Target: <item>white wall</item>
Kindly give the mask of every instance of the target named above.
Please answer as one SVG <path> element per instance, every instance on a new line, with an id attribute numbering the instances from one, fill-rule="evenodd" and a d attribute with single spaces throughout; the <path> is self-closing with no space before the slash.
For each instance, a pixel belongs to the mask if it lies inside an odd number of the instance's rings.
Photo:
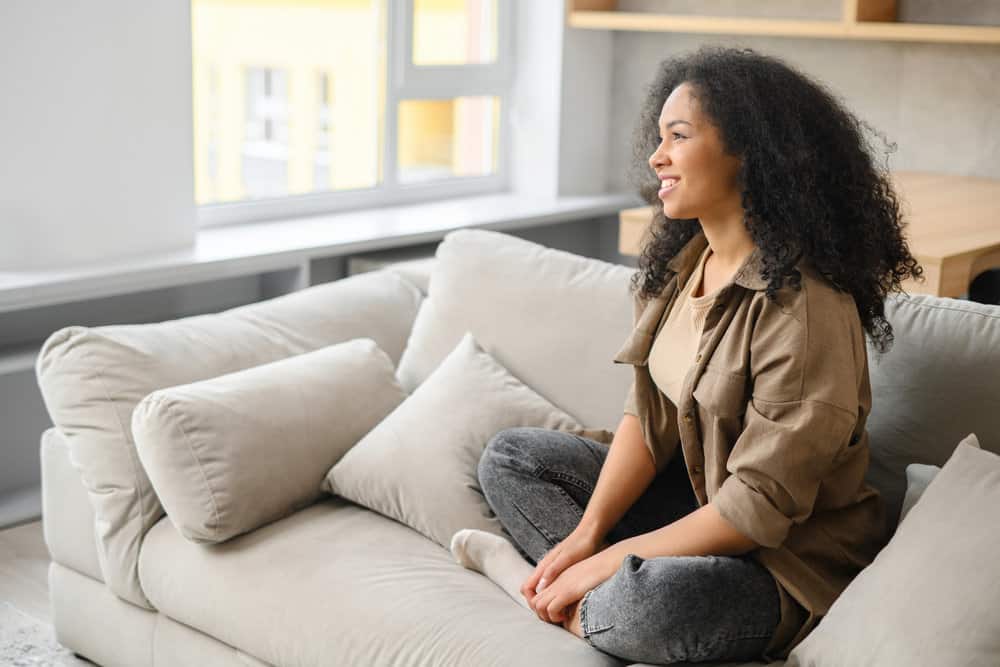
<path id="1" fill-rule="evenodd" d="M 184 248 L 194 243 L 196 220 L 193 195 L 190 7 L 187 1 L 136 2 L 132 0 L 3 0 L 0 4 L 0 80 L 4 89 L 0 115 L 0 271 L 54 267 L 68 263 L 88 263 L 156 251 Z"/>
<path id="2" fill-rule="evenodd" d="M 606 192 L 609 119 L 612 105 L 611 88 L 613 37 L 611 32 L 566 28 L 566 0 L 521 0 L 515 5 L 514 28 L 515 77 L 512 95 L 511 189 L 517 193 L 548 197 L 598 194 Z"/>

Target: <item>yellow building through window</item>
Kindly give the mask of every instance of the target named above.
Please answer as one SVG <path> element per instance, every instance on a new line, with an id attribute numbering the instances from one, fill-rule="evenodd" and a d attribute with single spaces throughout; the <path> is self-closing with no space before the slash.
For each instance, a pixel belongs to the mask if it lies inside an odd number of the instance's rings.
<path id="1" fill-rule="evenodd" d="M 197 205 L 316 193 L 374 188 L 383 182 L 386 112 L 387 32 L 385 2 L 394 0 L 192 0 L 192 20 L 195 188 Z M 400 100 L 397 111 L 396 180 L 401 184 L 491 174 L 497 171 L 500 98 L 493 96 L 461 96 L 450 99 Z M 496 59 L 496 0 L 413 0 L 414 65 L 481 63 Z"/>

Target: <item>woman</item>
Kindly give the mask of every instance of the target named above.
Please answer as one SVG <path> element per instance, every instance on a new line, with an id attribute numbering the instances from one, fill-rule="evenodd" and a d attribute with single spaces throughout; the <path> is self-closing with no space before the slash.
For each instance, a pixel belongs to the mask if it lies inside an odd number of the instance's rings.
<path id="1" fill-rule="evenodd" d="M 885 171 L 875 165 L 860 122 L 820 85 L 779 60 L 744 49 L 707 48 L 663 61 L 649 90 L 634 137 L 636 156 L 644 162 L 637 184 L 656 214 L 633 281 L 635 328 L 613 361 L 635 366 L 622 420 L 610 446 L 575 434 L 532 428 L 505 429 L 490 440 L 479 465 L 479 479 L 488 501 L 525 556 L 537 566 L 520 590 L 540 619 L 562 625 L 598 649 L 627 660 L 660 663 L 783 658 L 814 627 L 838 595 L 884 544 L 882 498 L 863 480 L 870 459 L 865 424 L 871 404 L 865 333 L 880 353 L 892 344 L 892 328 L 884 318 L 883 299 L 906 279 L 923 273 L 904 243 L 899 205 Z"/>

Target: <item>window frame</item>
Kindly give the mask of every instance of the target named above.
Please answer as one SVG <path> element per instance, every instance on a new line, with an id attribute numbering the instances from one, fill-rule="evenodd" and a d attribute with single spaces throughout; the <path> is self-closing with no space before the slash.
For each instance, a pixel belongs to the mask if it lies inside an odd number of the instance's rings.
<path id="1" fill-rule="evenodd" d="M 371 188 L 333 192 L 309 193 L 282 197 L 196 205 L 198 224 L 200 228 L 391 206 L 509 191 L 510 110 L 513 84 L 513 0 L 497 0 L 497 59 L 494 63 L 438 66 L 415 66 L 412 62 L 414 0 L 381 0 L 376 6 L 386 31 L 386 78 L 381 181 Z M 399 103 L 406 100 L 443 99 L 480 95 L 497 97 L 500 103 L 497 173 L 484 176 L 462 176 L 428 182 L 400 183 L 398 179 L 397 151 Z"/>

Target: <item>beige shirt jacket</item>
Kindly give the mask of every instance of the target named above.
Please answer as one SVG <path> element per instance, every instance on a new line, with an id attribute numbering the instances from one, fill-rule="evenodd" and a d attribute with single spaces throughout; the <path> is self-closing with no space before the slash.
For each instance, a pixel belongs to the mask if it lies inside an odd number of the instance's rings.
<path id="1" fill-rule="evenodd" d="M 645 300 L 634 294 L 634 329 L 612 361 L 634 365 L 635 376 L 623 411 L 637 416 L 658 474 L 674 456 L 683 455 L 698 504 L 713 503 L 722 517 L 761 546 L 748 552 L 775 576 L 781 600 L 781 620 L 764 656 L 768 659 L 784 658 L 805 637 L 855 576 L 872 561 L 882 546 L 884 503 L 879 493 L 863 481 L 869 462 L 869 444 L 865 425 L 872 401 L 863 328 L 852 295 L 837 291 L 805 261 L 797 266 L 802 275 L 800 292 L 786 285 L 777 292 L 778 304 L 767 299 L 758 247 L 728 283 L 719 289 L 705 323 L 698 348 L 676 406 L 654 384 L 647 365 L 650 348 L 681 286 L 686 283 L 708 241 L 700 230 L 667 265 L 674 273 L 658 297 Z"/>

